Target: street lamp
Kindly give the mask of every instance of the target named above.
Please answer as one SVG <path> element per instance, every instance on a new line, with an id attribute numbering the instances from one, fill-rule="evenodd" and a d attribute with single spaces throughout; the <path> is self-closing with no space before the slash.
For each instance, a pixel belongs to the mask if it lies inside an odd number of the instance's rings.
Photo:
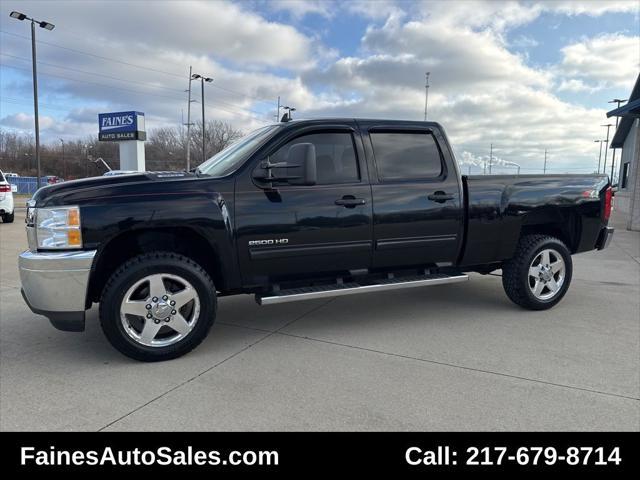
<path id="1" fill-rule="evenodd" d="M 41 180 L 40 146 L 39 137 L 39 122 L 38 105 L 37 82 L 36 55 L 35 24 L 37 23 L 40 27 L 50 31 L 54 29 L 54 25 L 48 22 L 35 20 L 22 13 L 16 11 L 12 11 L 9 16 L 20 21 L 27 20 L 31 21 L 32 58 L 33 91 L 34 93 L 34 113 L 35 135 L 35 149 L 37 168 L 37 187 L 40 188 Z"/>
<path id="2" fill-rule="evenodd" d="M 293 111 L 296 111 L 296 108 L 288 106 L 282 106 L 282 109 L 287 111 L 286 118 L 288 119 L 285 121 L 289 121 L 292 119 L 292 115 L 291 115 Z"/>
<path id="3" fill-rule="evenodd" d="M 599 153 L 598 162 L 598 166 L 597 173 L 600 173 L 600 169 L 602 152 L 602 142 L 603 144 L 604 140 L 594 140 L 594 142 L 599 143 L 600 143 Z"/>
<path id="4" fill-rule="evenodd" d="M 607 127 L 607 134 L 605 142 L 605 157 L 603 167 L 603 173 L 606 174 L 607 155 L 608 151 L 609 138 L 609 134 L 610 128 L 614 124 L 607 124 L 603 125 L 600 126 L 604 127 Z M 613 183 L 613 181 L 611 178 L 611 183 Z"/>
<path id="5" fill-rule="evenodd" d="M 204 82 L 211 83 L 213 82 L 213 78 L 208 77 L 195 73 L 190 77 L 195 80 L 200 79 L 201 83 L 201 92 L 202 114 L 202 161 L 204 162 L 206 159 L 205 145 L 206 139 L 205 116 L 205 110 L 204 87 Z"/>
<path id="6" fill-rule="evenodd" d="M 613 179 L 614 175 L 615 163 L 616 154 L 616 150 L 614 147 L 613 152 L 612 162 L 611 169 L 611 183 L 613 184 L 614 180 Z M 616 98 L 612 100 L 607 103 L 614 103 L 618 104 L 616 108 L 619 108 L 621 103 L 625 102 L 629 99 L 620 99 Z M 620 117 L 616 116 L 616 122 L 615 127 L 617 132 L 618 125 L 619 119 L 619 118 Z"/>

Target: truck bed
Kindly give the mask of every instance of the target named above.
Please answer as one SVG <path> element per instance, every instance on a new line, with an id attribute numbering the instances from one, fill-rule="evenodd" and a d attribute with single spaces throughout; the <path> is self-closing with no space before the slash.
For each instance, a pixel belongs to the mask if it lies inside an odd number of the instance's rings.
<path id="1" fill-rule="evenodd" d="M 544 225 L 545 231 L 560 237 L 574 253 L 593 249 L 603 224 L 601 216 L 604 192 L 609 183 L 607 175 L 588 174 L 584 175 L 491 175 L 462 176 L 464 193 L 465 227 L 465 241 L 460 255 L 459 266 L 471 266 L 495 263 L 511 257 L 516 247 L 521 231 L 530 227 Z"/>

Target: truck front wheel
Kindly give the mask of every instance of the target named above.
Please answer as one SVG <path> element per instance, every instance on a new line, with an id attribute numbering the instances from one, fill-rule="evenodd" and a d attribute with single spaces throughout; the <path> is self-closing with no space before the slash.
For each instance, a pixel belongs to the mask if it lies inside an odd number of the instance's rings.
<path id="1" fill-rule="evenodd" d="M 112 275 L 105 286 L 100 303 L 100 320 L 102 328 L 109 342 L 124 355 L 140 361 L 159 361 L 172 359 L 186 354 L 203 341 L 213 324 L 216 312 L 216 292 L 213 282 L 205 270 L 188 257 L 167 252 L 153 252 L 136 256 L 123 264 Z"/>
<path id="2" fill-rule="evenodd" d="M 532 310 L 542 310 L 551 308 L 561 300 L 569 288 L 572 276 L 572 264 L 571 253 L 562 241 L 554 237 L 543 235 L 525 235 L 520 240 L 514 257 L 503 264 L 502 284 L 507 295 L 514 303 L 524 308 Z"/>

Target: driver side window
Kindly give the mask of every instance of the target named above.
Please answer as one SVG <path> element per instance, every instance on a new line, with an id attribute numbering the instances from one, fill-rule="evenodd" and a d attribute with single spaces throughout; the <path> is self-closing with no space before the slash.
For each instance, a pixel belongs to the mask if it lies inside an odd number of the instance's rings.
<path id="1" fill-rule="evenodd" d="M 360 178 L 358 163 L 352 135 L 345 132 L 339 133 L 314 133 L 300 136 L 287 143 L 270 156 L 270 163 L 287 162 L 290 148 L 294 145 L 302 143 L 310 143 L 315 145 L 317 174 L 317 185 L 337 184 L 359 182 Z M 289 176 L 295 173 L 290 169 Z M 282 169 L 273 169 L 278 173 Z"/>

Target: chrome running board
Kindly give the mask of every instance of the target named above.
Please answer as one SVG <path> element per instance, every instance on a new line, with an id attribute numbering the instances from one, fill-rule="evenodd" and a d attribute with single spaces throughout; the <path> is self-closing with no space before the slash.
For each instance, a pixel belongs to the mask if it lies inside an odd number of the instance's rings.
<path id="1" fill-rule="evenodd" d="M 363 293 L 367 293 L 417 287 L 456 283 L 467 281 L 469 277 L 465 274 L 453 275 L 435 274 L 395 278 L 381 280 L 375 283 L 365 284 L 354 282 L 329 285 L 305 287 L 274 291 L 263 294 L 256 294 L 256 302 L 261 305 L 269 305 L 297 301 L 331 297 Z"/>

